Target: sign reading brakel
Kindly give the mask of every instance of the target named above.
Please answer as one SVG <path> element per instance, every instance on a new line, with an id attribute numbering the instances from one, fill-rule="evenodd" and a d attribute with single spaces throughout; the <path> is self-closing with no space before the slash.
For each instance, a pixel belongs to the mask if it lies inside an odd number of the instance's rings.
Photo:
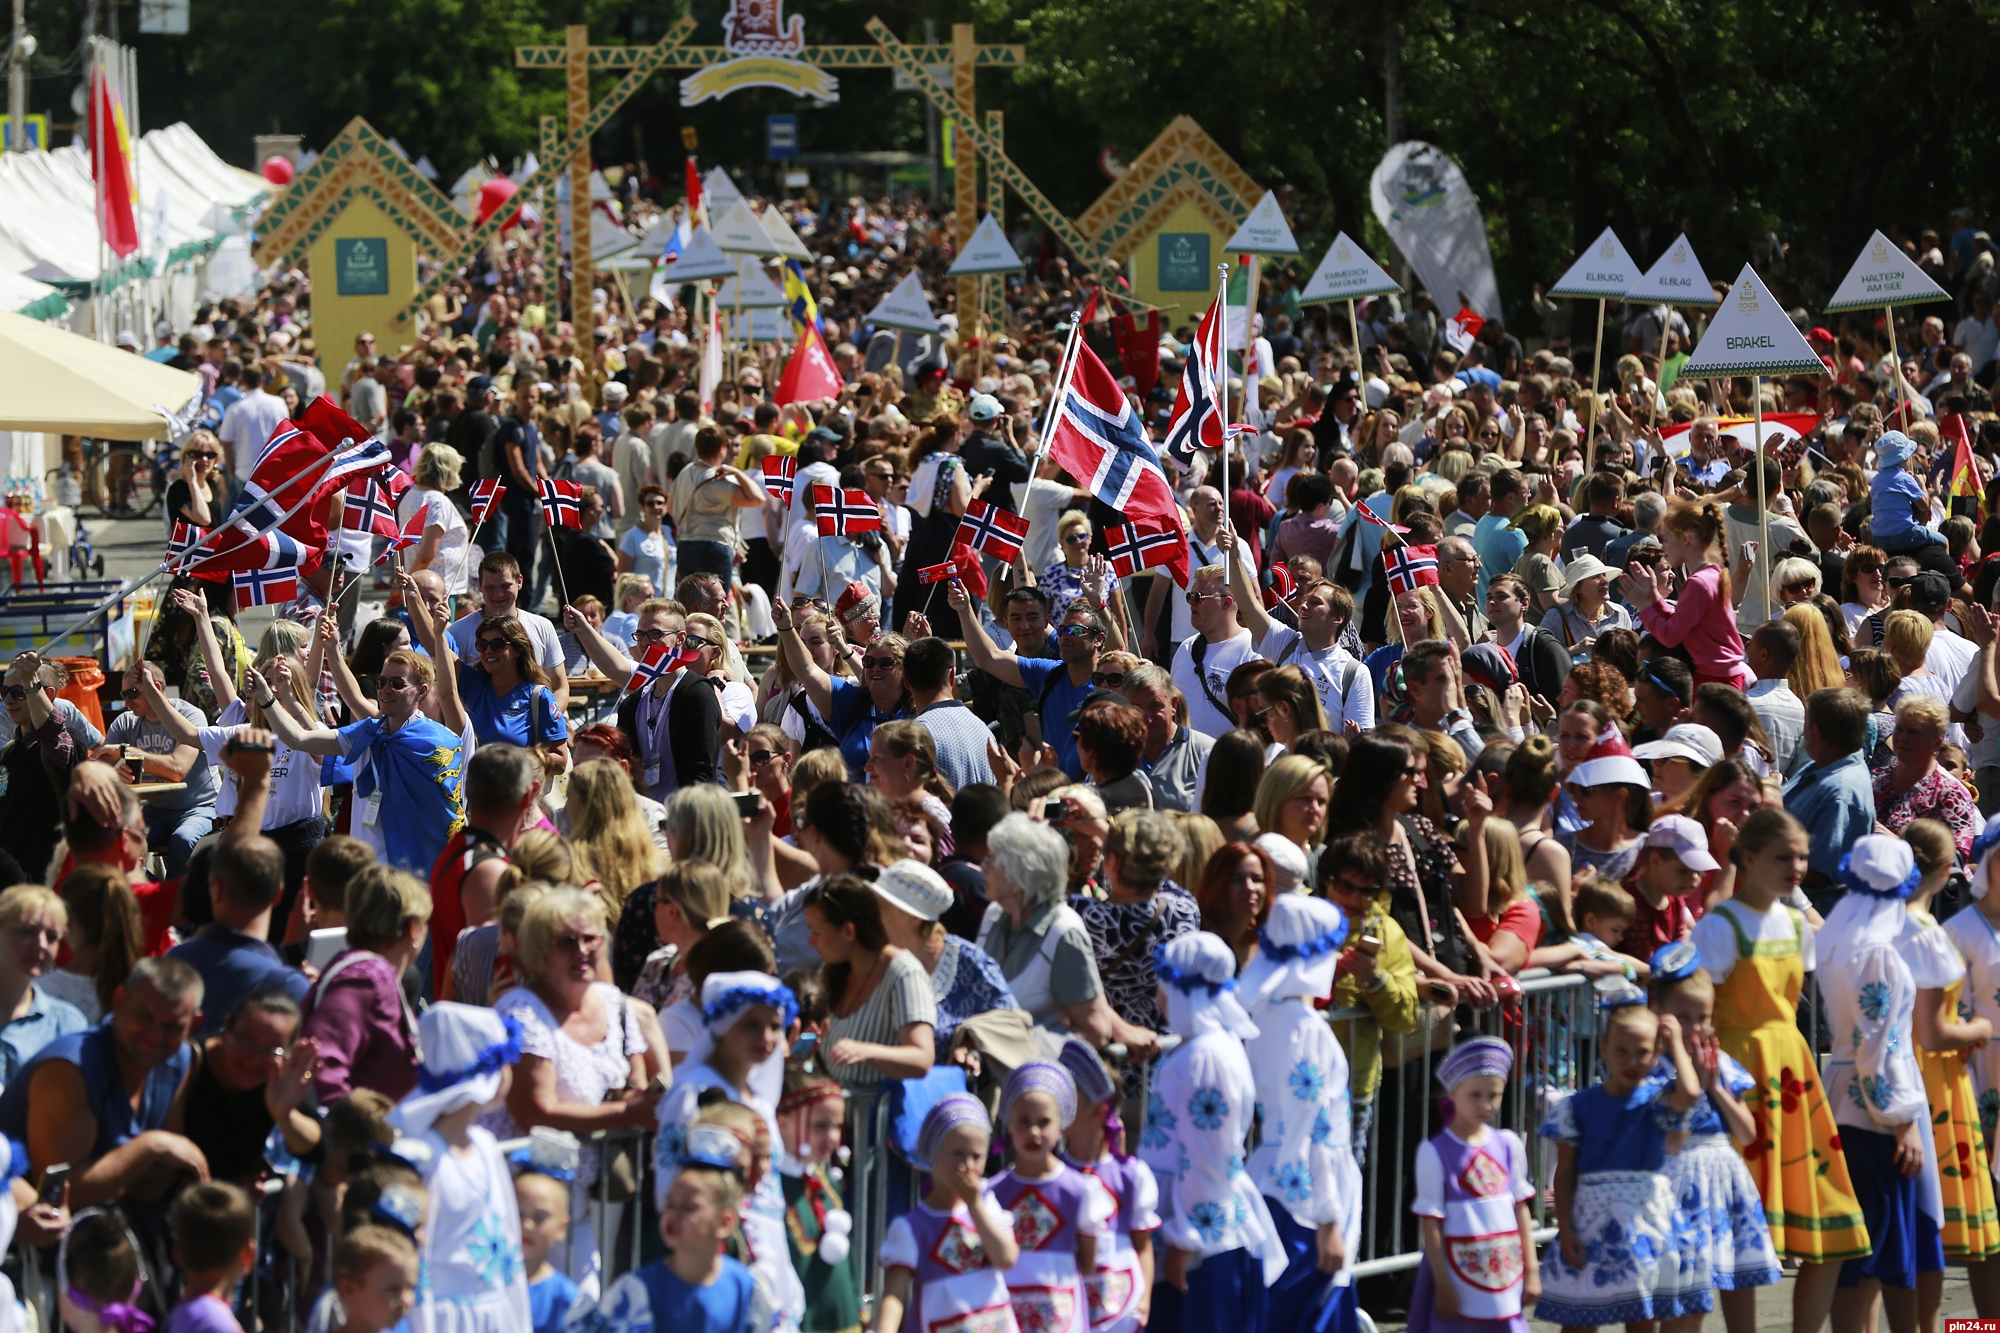
<path id="1" fill-rule="evenodd" d="M 380 296 L 389 294 L 389 270 L 386 238 L 374 237 L 342 238 L 337 244 L 337 261 L 335 291 L 338 296 Z"/>
<path id="2" fill-rule="evenodd" d="M 787 20 L 783 13 L 783 0 L 732 0 L 724 17 L 724 47 L 732 59 L 700 70 L 680 81 L 681 105 L 688 107 L 750 87 L 774 87 L 823 102 L 838 101 L 838 80 L 830 73 L 798 58 L 805 49 L 803 19 L 795 14 Z"/>

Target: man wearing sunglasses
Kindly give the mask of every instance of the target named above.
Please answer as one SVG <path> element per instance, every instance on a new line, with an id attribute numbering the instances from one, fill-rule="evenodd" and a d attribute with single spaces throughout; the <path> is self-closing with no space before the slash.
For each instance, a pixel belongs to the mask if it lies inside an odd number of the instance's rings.
<path id="1" fill-rule="evenodd" d="M 1180 644 L 1172 656 L 1171 679 L 1187 700 L 1190 728 L 1204 735 L 1218 738 L 1237 725 L 1223 695 L 1231 672 L 1255 654 L 1252 636 L 1238 621 L 1238 603 L 1228 589 L 1226 567 L 1217 563 L 1194 570 L 1187 596 L 1194 633 Z"/>
<path id="2" fill-rule="evenodd" d="M 63 797 L 73 766 L 84 756 L 54 710 L 51 683 L 57 668 L 30 651 L 16 655 L 0 683 L 0 692 L 12 730 L 12 738 L 0 757 L 0 846 L 26 875 L 39 879 L 39 868 L 47 865 L 58 840 L 64 809 Z"/>
<path id="3" fill-rule="evenodd" d="M 617 710 L 617 723 L 640 760 L 637 791 L 663 803 L 679 787 L 716 780 L 723 718 L 718 684 L 686 665 L 663 675 L 641 692 L 623 695 Z M 679 601 L 655 599 L 641 605 L 631 650 L 642 659 L 652 647 L 663 646 L 671 653 L 720 649 L 699 635 L 690 637 L 686 624 L 687 611 Z M 571 606 L 564 609 L 565 623 L 589 658 L 613 681 L 628 681 L 636 665 Z"/>
<path id="4" fill-rule="evenodd" d="M 974 665 L 1006 685 L 1026 689 L 1038 702 L 1030 718 L 1039 717 L 1039 743 L 1053 752 L 1054 762 L 1075 781 L 1082 781 L 1083 771 L 1069 718 L 1097 688 L 1093 681 L 1110 627 L 1102 610 L 1091 605 L 1088 593 L 1070 604 L 1057 631 L 1058 660 L 1029 659 L 998 648 L 972 611 L 969 594 L 959 579 L 948 583 L 948 599 L 966 632 L 966 644 Z"/>
<path id="5" fill-rule="evenodd" d="M 104 744 L 91 757 L 131 773 L 131 763 L 143 765 L 133 781 L 185 783 L 185 790 L 158 795 L 144 805 L 149 842 L 164 852 L 167 879 L 183 875 L 195 844 L 211 831 L 216 815 L 217 777 L 204 750 L 194 743 L 180 743 L 162 721 L 155 700 L 173 710 L 191 727 L 207 726 L 207 718 L 192 702 L 166 699 L 160 692 L 162 678 L 158 667 L 149 661 L 125 672 L 121 692 L 127 709 L 108 724 Z M 142 688 L 142 674 L 152 689 Z"/>

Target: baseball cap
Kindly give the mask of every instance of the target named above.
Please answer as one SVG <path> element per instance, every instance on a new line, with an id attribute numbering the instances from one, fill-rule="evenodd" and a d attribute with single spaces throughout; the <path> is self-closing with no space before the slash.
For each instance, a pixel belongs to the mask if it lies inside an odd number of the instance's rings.
<path id="1" fill-rule="evenodd" d="M 1074 711 L 1068 714 L 1066 720 L 1072 723 L 1076 722 L 1084 711 L 1095 703 L 1107 701 L 1129 706 L 1129 701 L 1125 695 L 1117 691 L 1104 688 L 1093 689 Z"/>
<path id="2" fill-rule="evenodd" d="M 1934 570 L 1924 569 L 1914 576 L 1909 585 L 1911 609 L 1934 611 L 1944 608 L 1949 602 L 1951 594 L 1951 584 L 1944 575 Z"/>
<path id="3" fill-rule="evenodd" d="M 121 348 L 137 349 L 141 346 L 136 334 L 128 330 L 120 330 L 116 336 L 116 345 Z"/>
<path id="4" fill-rule="evenodd" d="M 1001 414 L 1002 406 L 998 399 L 989 393 L 978 393 L 973 396 L 969 405 L 969 417 L 975 421 L 987 421 L 995 419 Z"/>
<path id="5" fill-rule="evenodd" d="M 487 393 L 491 391 L 493 383 L 492 378 L 482 375 L 471 377 L 467 383 L 467 400 L 468 404 L 475 406 L 482 402 Z"/>
<path id="6" fill-rule="evenodd" d="M 1720 868 L 1720 863 L 1709 853 L 1707 833 L 1698 822 L 1688 816 L 1675 814 L 1658 817 L 1649 827 L 1644 845 L 1648 848 L 1665 848 L 1673 851 L 1685 866 L 1698 871 L 1712 871 Z"/>
<path id="7" fill-rule="evenodd" d="M 627 386 L 620 382 L 612 381 L 603 385 L 602 394 L 605 404 L 610 405 L 625 402 L 629 392 Z"/>
<path id="8" fill-rule="evenodd" d="M 1723 747 L 1717 734 L 1710 728 L 1700 724 L 1684 723 L 1671 726 L 1661 739 L 1634 747 L 1633 753 L 1636 758 L 1647 760 L 1670 758 L 1683 758 L 1703 768 L 1711 767 L 1723 758 Z"/>
<path id="9" fill-rule="evenodd" d="M 1037 358 L 1028 363 L 1027 371 L 1032 376 L 1039 376 L 1051 373 L 1051 367 L 1045 359 Z"/>

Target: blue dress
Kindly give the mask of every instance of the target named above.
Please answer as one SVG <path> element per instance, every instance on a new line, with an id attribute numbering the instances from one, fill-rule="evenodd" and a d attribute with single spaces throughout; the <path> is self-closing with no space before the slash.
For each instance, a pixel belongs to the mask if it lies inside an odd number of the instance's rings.
<path id="1" fill-rule="evenodd" d="M 1685 1128 L 1685 1116 L 1670 1110 L 1664 1089 L 1647 1082 L 1620 1099 L 1596 1085 L 1561 1101 L 1552 1110 L 1540 1130 L 1542 1137 L 1576 1146 L 1576 1184 L 1571 1223 L 1585 1251 L 1582 1267 L 1570 1266 L 1559 1243 L 1550 1245 L 1541 1265 L 1543 1293 L 1534 1313 L 1537 1320 L 1573 1327 L 1590 1327 L 1706 1312 L 1713 1308 L 1707 1270 L 1699 1253 L 1682 1254 L 1678 1238 L 1688 1229 L 1665 1173 L 1667 1133 Z"/>
<path id="2" fill-rule="evenodd" d="M 1733 1290 L 1777 1283 L 1783 1274 L 1772 1244 L 1765 1211 L 1755 1183 L 1710 1096 L 1704 1094 L 1688 1112 L 1685 1125 L 1689 1138 L 1681 1150 L 1668 1158 L 1665 1169 L 1680 1214 L 1687 1222 L 1682 1252 L 1704 1252 L 1711 1286 L 1718 1290 Z M 1738 1097 L 1757 1085 L 1755 1079 L 1729 1054 L 1719 1052 L 1718 1082 Z M 1672 1060 L 1664 1057 L 1646 1085 L 1663 1090 L 1676 1080 Z"/>
<path id="3" fill-rule="evenodd" d="M 948 935 L 937 969 L 931 976 L 937 1011 L 934 1033 L 939 1060 L 948 1051 L 956 1028 L 966 1019 L 989 1011 L 1019 1009 L 997 961 L 982 950 L 959 937 Z"/>

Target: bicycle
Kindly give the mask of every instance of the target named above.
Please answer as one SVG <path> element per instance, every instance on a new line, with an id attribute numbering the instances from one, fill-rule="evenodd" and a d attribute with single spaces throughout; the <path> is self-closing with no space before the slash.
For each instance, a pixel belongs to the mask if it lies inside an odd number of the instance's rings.
<path id="1" fill-rule="evenodd" d="M 172 443 L 103 441 L 87 438 L 82 441 L 84 494 L 103 518 L 126 519 L 147 516 L 163 502 L 177 453 Z"/>
<path id="2" fill-rule="evenodd" d="M 79 472 L 66 461 L 46 474 L 50 497 L 56 505 L 70 510 L 74 521 L 75 537 L 64 556 L 71 580 L 80 580 L 90 577 L 103 578 L 104 558 L 101 552 L 95 551 L 80 512 L 82 490 Z"/>

